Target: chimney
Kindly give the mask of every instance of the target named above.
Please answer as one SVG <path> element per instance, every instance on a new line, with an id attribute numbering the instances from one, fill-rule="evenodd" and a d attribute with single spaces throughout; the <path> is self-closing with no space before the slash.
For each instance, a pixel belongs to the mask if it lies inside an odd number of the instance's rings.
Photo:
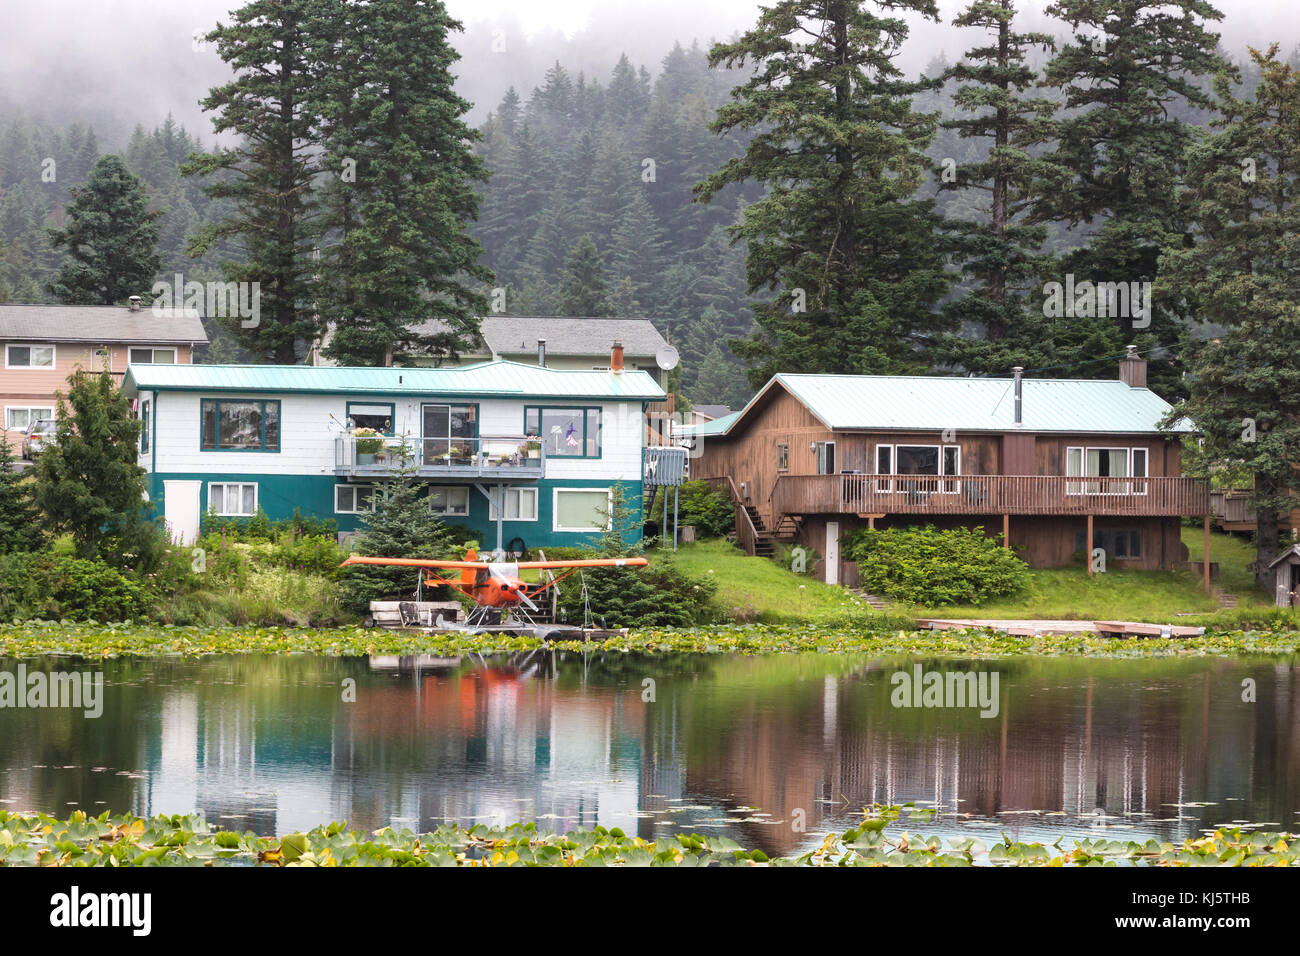
<path id="1" fill-rule="evenodd" d="M 1013 368 L 1014 378 L 1014 424 L 1018 426 L 1022 425 L 1022 379 L 1023 367 L 1017 366 Z"/>
<path id="2" fill-rule="evenodd" d="M 137 295 L 133 295 L 129 297 L 129 307 L 130 311 L 137 312 L 141 310 L 141 297 Z"/>
<path id="3" fill-rule="evenodd" d="M 611 371 L 616 374 L 624 372 L 624 349 L 621 340 L 614 340 L 612 344 L 611 357 Z"/>
<path id="4" fill-rule="evenodd" d="M 540 337 L 537 341 L 537 363 L 539 367 L 545 368 L 547 364 L 546 359 L 546 339 Z"/>
<path id="5" fill-rule="evenodd" d="M 1127 354 L 1121 359 L 1119 369 L 1119 380 L 1133 388 L 1145 388 L 1147 384 L 1147 361 L 1137 354 L 1137 345 L 1127 345 Z"/>

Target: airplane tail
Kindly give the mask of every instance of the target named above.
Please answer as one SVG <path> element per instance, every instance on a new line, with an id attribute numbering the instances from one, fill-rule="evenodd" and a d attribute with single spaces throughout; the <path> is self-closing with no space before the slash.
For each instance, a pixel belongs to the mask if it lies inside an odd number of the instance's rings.
<path id="1" fill-rule="evenodd" d="M 461 574 L 461 582 L 462 586 L 468 588 L 473 587 L 476 582 L 477 574 L 477 570 L 472 568 L 463 568 Z M 467 551 L 464 561 L 473 562 L 478 560 L 477 552 L 472 548 Z"/>

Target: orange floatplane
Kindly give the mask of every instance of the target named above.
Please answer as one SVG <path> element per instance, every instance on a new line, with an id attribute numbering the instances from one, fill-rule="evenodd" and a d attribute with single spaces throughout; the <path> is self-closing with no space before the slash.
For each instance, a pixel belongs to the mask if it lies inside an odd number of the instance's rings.
<path id="1" fill-rule="evenodd" d="M 449 586 L 475 601 L 464 627 L 450 624 L 439 618 L 438 627 L 459 630 L 500 630 L 504 621 L 510 620 L 510 630 L 530 630 L 546 636 L 557 630 L 573 630 L 538 624 L 531 615 L 540 612 L 535 599 L 569 576 L 586 568 L 609 567 L 641 567 L 648 563 L 644 557 L 507 562 L 480 561 L 472 549 L 462 561 L 351 556 L 342 565 L 373 565 L 426 569 L 425 586 Z M 535 582 L 524 582 L 520 572 L 537 569 L 540 578 Z M 447 574 L 458 570 L 458 575 Z"/>

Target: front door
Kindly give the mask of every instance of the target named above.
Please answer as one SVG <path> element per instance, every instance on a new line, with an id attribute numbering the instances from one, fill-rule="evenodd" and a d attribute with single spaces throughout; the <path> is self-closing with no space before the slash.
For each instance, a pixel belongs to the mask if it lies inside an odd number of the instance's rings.
<path id="1" fill-rule="evenodd" d="M 199 537 L 201 512 L 200 503 L 202 481 L 182 480 L 164 480 L 164 518 L 170 538 L 180 544 L 191 544 Z"/>
<path id="2" fill-rule="evenodd" d="M 832 521 L 827 523 L 827 536 L 825 554 L 825 583 L 832 585 L 838 585 L 840 556 L 839 523 Z"/>

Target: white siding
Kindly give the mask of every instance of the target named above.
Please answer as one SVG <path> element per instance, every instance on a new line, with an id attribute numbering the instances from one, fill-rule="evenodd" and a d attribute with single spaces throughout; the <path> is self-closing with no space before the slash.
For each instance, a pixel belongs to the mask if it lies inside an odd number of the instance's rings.
<path id="1" fill-rule="evenodd" d="M 363 396 L 336 396 L 281 394 L 253 395 L 188 392 L 163 392 L 158 395 L 155 435 L 157 472 L 173 474 L 208 473 L 304 475 L 331 475 L 334 468 L 336 439 L 345 429 L 348 402 L 395 405 L 395 432 L 419 437 L 421 425 L 421 405 L 427 402 L 462 403 L 464 399 Z M 547 459 L 546 478 L 640 480 L 643 419 L 640 402 L 599 402 L 574 400 L 573 405 L 602 407 L 602 455 L 600 459 Z M 275 399 L 281 402 L 280 452 L 200 451 L 200 402 L 206 397 Z M 481 436 L 522 436 L 525 405 L 542 404 L 549 406 L 566 403 L 551 399 L 479 400 Z M 140 463 L 152 464 L 153 449 Z"/>

